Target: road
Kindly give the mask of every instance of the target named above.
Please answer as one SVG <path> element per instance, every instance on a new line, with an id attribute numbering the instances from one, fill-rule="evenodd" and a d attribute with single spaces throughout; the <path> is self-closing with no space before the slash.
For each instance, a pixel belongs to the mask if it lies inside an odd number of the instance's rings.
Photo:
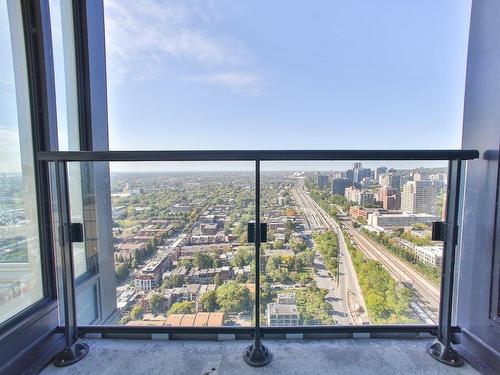
<path id="1" fill-rule="evenodd" d="M 339 241 L 339 276 L 338 285 L 336 280 L 330 275 L 319 253 L 315 253 L 314 263 L 315 271 L 314 277 L 318 287 L 327 290 L 326 301 L 330 303 L 332 307 L 332 316 L 340 325 L 365 324 L 369 324 L 369 319 L 367 315 L 364 301 L 354 269 L 343 236 L 342 232 L 335 221 L 318 205 L 314 201 L 304 189 L 304 178 L 299 178 L 295 187 L 292 191 L 292 196 L 296 202 L 299 208 L 304 214 L 307 226 L 309 231 L 318 231 L 329 229 L 333 229 L 337 234 Z"/>

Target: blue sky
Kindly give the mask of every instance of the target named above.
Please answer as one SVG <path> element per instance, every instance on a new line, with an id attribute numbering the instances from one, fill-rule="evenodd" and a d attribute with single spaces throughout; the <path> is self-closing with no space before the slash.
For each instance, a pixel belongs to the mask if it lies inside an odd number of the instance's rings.
<path id="1" fill-rule="evenodd" d="M 233 1 L 131 1 L 105 0 L 107 52 L 110 147 L 116 149 L 345 149 L 460 148 L 470 1 L 444 0 L 394 1 Z"/>
<path id="2" fill-rule="evenodd" d="M 368 1 L 246 1 L 226 0 L 138 1 L 104 0 L 107 56 L 110 149 L 399 149 L 460 148 L 470 0 Z M 6 7 L 3 1 L 0 11 L 0 52 L 0 161 L 3 171 L 17 170 L 20 166 L 16 98 Z M 64 77 L 72 77 L 64 69 L 59 0 L 50 0 L 52 17 L 60 144 L 65 149 L 67 123 L 75 123 L 65 105 L 74 102 L 71 86 L 65 85 Z"/>

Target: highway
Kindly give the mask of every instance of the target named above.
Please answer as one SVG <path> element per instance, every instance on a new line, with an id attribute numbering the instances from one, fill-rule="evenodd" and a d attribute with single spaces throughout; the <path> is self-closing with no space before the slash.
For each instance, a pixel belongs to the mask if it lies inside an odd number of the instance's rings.
<path id="1" fill-rule="evenodd" d="M 304 189 L 304 178 L 299 178 L 295 187 L 292 191 L 292 196 L 300 210 L 304 213 L 308 229 L 313 231 L 330 230 L 334 230 L 337 234 L 339 242 L 339 275 L 338 286 L 336 280 L 329 274 L 319 253 L 315 253 L 314 263 L 315 271 L 315 280 L 318 287 L 328 290 L 326 298 L 333 308 L 332 316 L 340 325 L 365 324 L 369 324 L 369 319 L 366 313 L 366 309 L 364 301 L 354 269 L 343 236 L 343 234 L 336 222 L 320 207 L 313 200 Z"/>

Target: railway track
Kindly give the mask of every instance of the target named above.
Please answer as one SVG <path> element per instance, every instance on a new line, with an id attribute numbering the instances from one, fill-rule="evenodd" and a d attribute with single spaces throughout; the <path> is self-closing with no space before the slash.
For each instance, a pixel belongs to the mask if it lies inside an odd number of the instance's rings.
<path id="1" fill-rule="evenodd" d="M 292 197 L 304 213 L 310 229 L 317 230 L 334 230 L 339 236 L 343 236 L 338 225 L 329 214 L 328 214 L 306 193 L 301 184 L 298 184 L 297 188 L 292 190 Z M 370 324 L 369 318 L 366 312 L 366 307 L 357 279 L 355 272 L 351 265 L 351 271 L 343 270 L 348 265 L 342 264 L 342 271 L 347 279 L 352 277 L 357 280 L 344 281 L 347 289 L 342 297 L 346 302 L 345 310 L 347 311 L 352 322 L 357 325 L 364 324 Z M 350 262 L 350 256 L 344 246 L 344 251 L 345 261 Z M 350 287 L 355 288 L 356 293 L 349 289 Z"/>
<path id="2" fill-rule="evenodd" d="M 427 280 L 420 274 L 395 256 L 391 254 L 381 245 L 366 237 L 349 224 L 345 223 L 349 233 L 367 257 L 380 262 L 384 266 L 394 279 L 400 282 L 413 292 L 413 300 L 410 307 L 414 312 L 416 316 L 426 324 L 438 324 L 440 293 L 438 288 Z M 305 192 L 296 191 L 294 198 L 304 209 L 311 229 L 334 229 L 336 224 L 335 220 L 328 214 L 324 211 L 322 207 L 309 196 L 305 197 Z"/>
<path id="3" fill-rule="evenodd" d="M 416 271 L 391 254 L 380 245 L 369 239 L 357 231 L 351 225 L 346 223 L 345 225 L 353 239 L 356 240 L 358 245 L 368 258 L 379 261 L 389 272 L 394 278 L 403 284 L 413 292 L 414 298 L 412 309 L 422 321 L 428 324 L 438 324 L 440 294 L 439 290 Z"/>

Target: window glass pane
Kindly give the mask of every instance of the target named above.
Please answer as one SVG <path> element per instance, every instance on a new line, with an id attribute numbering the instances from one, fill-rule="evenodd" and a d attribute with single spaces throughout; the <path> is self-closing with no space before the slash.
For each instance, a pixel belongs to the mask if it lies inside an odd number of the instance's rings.
<path id="1" fill-rule="evenodd" d="M 59 150 L 63 151 L 80 149 L 79 141 L 78 120 L 78 110 L 76 90 L 76 75 L 72 7 L 72 1 L 49 0 L 49 4 L 51 23 L 52 41 L 54 68 L 58 130 L 58 136 Z"/>
<path id="2" fill-rule="evenodd" d="M 41 265 L 34 172 L 33 149 L 30 118 L 30 108 L 28 92 L 27 71 L 21 15 L 18 2 L 9 2 L 1 1 L 0 6 L 0 181 L 0 324 L 37 301 L 43 297 L 43 285 Z"/>
<path id="3" fill-rule="evenodd" d="M 261 323 L 270 326 L 296 325 L 437 324 L 439 313 L 440 283 L 443 241 L 431 241 L 431 222 L 445 218 L 447 173 L 447 162 L 309 162 L 262 162 L 262 221 L 269 223 L 268 242 L 262 246 Z"/>
<path id="4" fill-rule="evenodd" d="M 162 162 L 108 163 L 100 162 L 68 163 L 72 166 L 78 164 L 82 171 L 110 171 L 106 177 L 103 172 L 97 180 L 94 198 L 97 222 L 95 231 L 88 226 L 93 224 L 85 220 L 86 239 L 96 243 L 96 257 L 99 269 L 100 307 L 102 317 L 91 324 L 117 324 L 133 326 L 252 326 L 255 296 L 254 271 L 254 246 L 247 243 L 247 223 L 254 219 L 255 175 L 254 162 L 232 162 Z M 79 324 L 88 324 L 96 303 L 85 290 L 93 287 L 94 283 L 81 282 L 77 299 Z M 85 172 L 84 185 L 93 183 L 86 178 L 93 175 Z"/>
<path id="5" fill-rule="evenodd" d="M 76 73 L 74 39 L 73 14 L 72 1 L 49 0 L 51 22 L 52 40 L 54 63 L 54 75 L 56 95 L 57 120 L 58 126 L 58 147 L 60 151 L 75 150 L 80 150 L 78 110 L 76 83 Z M 84 212 L 80 165 L 71 165 L 68 170 L 70 189 L 69 193 L 72 198 L 71 215 L 71 220 L 75 222 L 83 222 Z M 88 271 L 88 263 L 86 249 L 87 243 L 74 243 L 74 257 L 75 277 L 79 277 Z"/>
<path id="6" fill-rule="evenodd" d="M 271 1 L 174 1 L 148 0 L 132 2 L 104 0 L 106 39 L 110 149 L 377 149 L 381 144 L 390 149 L 460 148 L 470 5 L 470 0 L 375 1 L 316 1 L 312 7 L 309 2 Z"/>

